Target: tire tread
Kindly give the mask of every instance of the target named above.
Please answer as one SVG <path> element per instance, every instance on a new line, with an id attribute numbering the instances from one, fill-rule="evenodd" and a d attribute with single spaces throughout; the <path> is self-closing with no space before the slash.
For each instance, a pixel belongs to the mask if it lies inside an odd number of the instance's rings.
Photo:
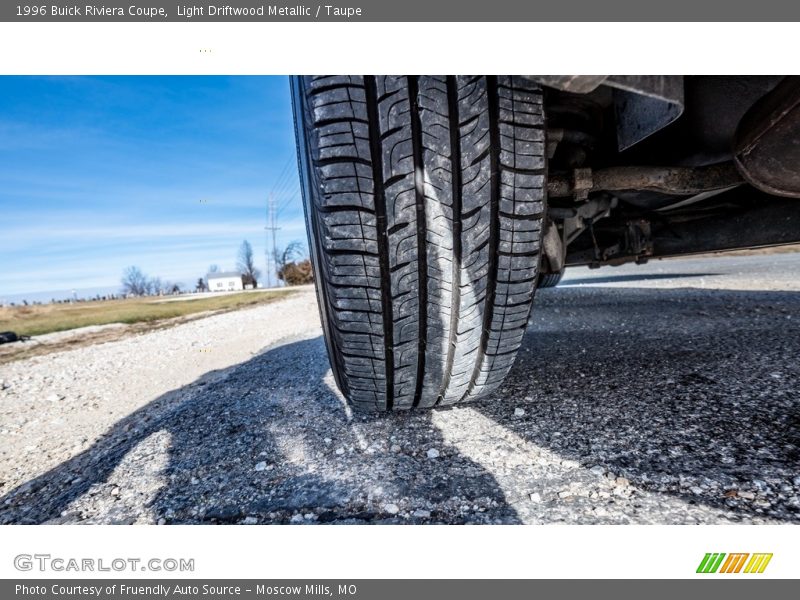
<path id="1" fill-rule="evenodd" d="M 529 317 L 538 270 L 545 183 L 544 122 L 540 88 L 523 77 L 366 76 L 302 77 L 295 88 L 302 114 L 296 115 L 309 155 L 304 191 L 312 245 L 316 244 L 317 285 L 325 287 L 320 302 L 330 338 L 331 362 L 344 393 L 355 408 L 370 410 L 402 410 L 475 400 L 494 391 L 511 368 Z"/>

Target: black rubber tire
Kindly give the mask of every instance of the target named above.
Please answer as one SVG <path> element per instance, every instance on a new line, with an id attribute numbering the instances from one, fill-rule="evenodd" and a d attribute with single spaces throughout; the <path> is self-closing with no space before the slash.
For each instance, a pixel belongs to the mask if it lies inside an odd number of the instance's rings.
<path id="1" fill-rule="evenodd" d="M 562 279 L 564 275 L 564 269 L 556 273 L 540 273 L 537 286 L 539 288 L 550 288 L 555 287 L 559 284 Z"/>
<path id="2" fill-rule="evenodd" d="M 450 404 L 477 399 L 497 389 L 511 367 L 525 331 L 537 282 L 545 184 L 544 120 L 541 91 L 535 83 L 522 77 L 305 76 L 292 78 L 299 165 L 323 327 L 336 382 L 354 408 L 369 410 L 397 410 Z"/>

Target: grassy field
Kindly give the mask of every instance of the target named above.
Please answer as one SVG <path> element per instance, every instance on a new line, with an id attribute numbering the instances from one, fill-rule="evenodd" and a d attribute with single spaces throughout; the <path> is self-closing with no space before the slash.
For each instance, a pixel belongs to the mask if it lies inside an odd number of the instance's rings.
<path id="1" fill-rule="evenodd" d="M 5 307 L 0 308 L 0 331 L 13 331 L 20 335 L 32 336 L 89 326 L 116 323 L 132 324 L 137 323 L 156 323 L 163 320 L 189 316 L 202 312 L 231 310 L 271 302 L 279 298 L 284 298 L 293 292 L 244 292 L 235 294 L 206 297 L 172 302 L 165 302 L 152 298 L 141 298 L 84 302 L 72 304 L 50 304 L 46 305 Z"/>

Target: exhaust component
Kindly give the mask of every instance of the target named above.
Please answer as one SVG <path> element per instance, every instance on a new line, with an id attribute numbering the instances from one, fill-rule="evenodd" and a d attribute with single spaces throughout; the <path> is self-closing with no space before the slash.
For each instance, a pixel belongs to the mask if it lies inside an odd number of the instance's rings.
<path id="1" fill-rule="evenodd" d="M 791 76 L 785 78 L 775 89 L 755 104 L 742 119 L 737 131 L 735 146 L 735 163 L 745 179 L 755 187 L 769 194 L 800 199 L 800 76 Z"/>
<path id="2" fill-rule="evenodd" d="M 606 191 L 611 192 L 634 191 L 649 191 L 671 195 L 693 195 L 736 186 L 744 182 L 735 165 L 729 162 L 700 167 L 651 167 L 647 166 L 625 167 L 612 167 L 595 171 L 587 168 L 574 170 L 569 176 L 555 174 L 550 176 L 547 186 L 549 197 L 574 197 L 578 199 L 585 199 L 589 192 Z"/>

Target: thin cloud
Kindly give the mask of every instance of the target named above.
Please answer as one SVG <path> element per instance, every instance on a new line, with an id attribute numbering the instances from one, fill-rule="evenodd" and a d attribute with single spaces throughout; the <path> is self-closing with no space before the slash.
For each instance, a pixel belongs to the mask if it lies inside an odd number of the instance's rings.
<path id="1" fill-rule="evenodd" d="M 0 295 L 80 287 L 117 287 L 122 268 L 136 264 L 152 275 L 187 282 L 203 274 L 210 262 L 232 268 L 240 240 L 248 238 L 261 262 L 272 243 L 265 232 L 267 199 L 271 190 L 283 208 L 276 244 L 280 248 L 294 240 L 306 241 L 296 172 L 275 188 L 286 164 L 297 157 L 286 77 L 70 77 L 48 78 L 0 78 L 0 218 L 3 224 L 0 245 L 5 267 L 0 271 Z"/>

